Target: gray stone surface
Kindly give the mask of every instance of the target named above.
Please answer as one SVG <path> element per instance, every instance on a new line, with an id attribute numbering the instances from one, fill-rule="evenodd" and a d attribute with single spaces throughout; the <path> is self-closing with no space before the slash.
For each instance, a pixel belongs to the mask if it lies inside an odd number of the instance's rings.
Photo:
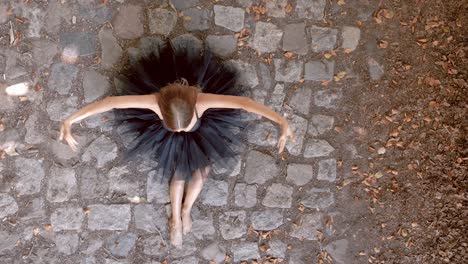
<path id="1" fill-rule="evenodd" d="M 263 184 L 267 181 L 274 178 L 278 175 L 279 171 L 274 159 L 270 156 L 254 150 L 252 150 L 247 154 L 246 163 L 246 167 L 244 177 L 245 182 L 248 184 L 252 184 L 256 183 L 259 184 Z"/>
<path id="2" fill-rule="evenodd" d="M 190 257 L 181 258 L 183 259 L 178 259 L 172 262 L 172 263 L 177 264 L 197 264 L 199 263 L 199 259 L 193 256 L 188 256 Z"/>
<path id="3" fill-rule="evenodd" d="M 79 56 L 90 56 L 96 53 L 96 46 L 97 41 L 96 37 L 93 33 L 89 32 L 64 32 L 59 35 L 60 40 L 59 41 L 61 50 L 70 49 L 77 52 L 75 54 Z"/>
<path id="4" fill-rule="evenodd" d="M 69 95 L 72 87 L 72 83 L 73 83 L 78 73 L 78 69 L 76 66 L 59 62 L 60 63 L 55 63 L 52 67 L 50 76 L 48 80 L 48 88 L 57 92 L 62 95 Z"/>
<path id="5" fill-rule="evenodd" d="M 343 38 L 342 47 L 344 49 L 349 49 L 350 51 L 354 51 L 357 47 L 359 43 L 360 37 L 360 29 L 356 27 L 348 26 L 344 26 L 342 29 L 342 40 Z"/>
<path id="6" fill-rule="evenodd" d="M 115 234 L 113 235 L 107 240 L 106 247 L 114 256 L 123 257 L 125 257 L 129 255 L 130 251 L 132 251 L 135 245 L 136 240 L 138 236 L 132 233 L 124 233 L 122 234 Z"/>
<path id="7" fill-rule="evenodd" d="M 324 16 L 324 10 L 326 6 L 326 0 L 298 0 L 296 6 L 295 10 L 296 12 L 300 18 L 304 18 L 316 20 L 322 20 Z"/>
<path id="8" fill-rule="evenodd" d="M 318 180 L 325 180 L 330 182 L 334 182 L 336 179 L 336 160 L 334 159 L 326 159 L 328 160 L 323 160 L 319 161 L 319 167 L 317 177 Z"/>
<path id="9" fill-rule="evenodd" d="M 222 206 L 227 204 L 228 189 L 228 185 L 227 181 L 215 180 L 208 178 L 204 184 L 200 197 L 203 204 L 214 206 Z"/>
<path id="10" fill-rule="evenodd" d="M 317 213 L 312 213 L 314 214 L 306 214 L 302 215 L 299 221 L 298 226 L 293 225 L 292 230 L 290 234 L 293 238 L 294 237 L 301 239 L 312 240 L 317 240 L 316 233 L 316 231 L 322 229 L 322 227 L 321 214 Z"/>
<path id="11" fill-rule="evenodd" d="M 102 173 L 94 168 L 90 167 L 84 169 L 80 175 L 80 194 L 83 199 L 91 199 L 105 196 L 107 192 L 109 187 L 108 178 Z"/>
<path id="12" fill-rule="evenodd" d="M 148 14 L 149 22 L 149 26 L 151 34 L 159 34 L 164 36 L 168 36 L 172 31 L 177 22 L 178 17 L 176 12 L 167 9 L 159 8 L 149 10 Z"/>
<path id="13" fill-rule="evenodd" d="M 100 239 L 89 239 L 89 241 L 86 248 L 81 252 L 87 255 L 92 255 L 103 246 L 103 241 Z"/>
<path id="14" fill-rule="evenodd" d="M 338 103 L 342 96 L 342 94 L 341 90 L 338 90 L 328 89 L 326 90 L 320 90 L 315 93 L 314 98 L 314 103 L 316 106 L 328 108 L 336 108 Z"/>
<path id="15" fill-rule="evenodd" d="M 230 62 L 238 71 L 240 75 L 239 78 L 238 82 L 239 84 L 247 87 L 252 88 L 258 85 L 259 81 L 255 67 L 251 64 L 240 60 L 231 60 Z"/>
<path id="16" fill-rule="evenodd" d="M 47 194 L 47 200 L 50 202 L 62 202 L 67 201 L 71 198 L 75 196 L 77 192 L 77 182 L 74 169 L 68 168 L 64 168 L 53 166 L 50 170 L 48 177 Z"/>
<path id="17" fill-rule="evenodd" d="M 7 194 L 0 193 L 0 219 L 1 219 L 7 216 L 14 214 L 18 211 L 18 206 L 14 198 L 11 196 Z"/>
<path id="18" fill-rule="evenodd" d="M 73 96 L 69 96 L 71 97 L 53 99 L 47 104 L 47 108 L 46 110 L 48 114 L 50 119 L 54 121 L 63 121 L 65 118 L 78 110 L 77 107 L 78 101 L 77 97 Z"/>
<path id="19" fill-rule="evenodd" d="M 143 19 L 143 11 L 141 6 L 133 5 L 122 5 L 120 9 L 117 14 L 114 18 L 113 23 L 114 32 L 119 38 L 126 39 L 134 39 L 142 36 L 144 32 L 144 29 L 142 21 Z"/>
<path id="20" fill-rule="evenodd" d="M 201 240 L 204 239 L 212 238 L 215 234 L 216 232 L 214 226 L 213 219 L 212 215 L 206 216 L 202 216 L 198 214 L 192 213 L 192 233 L 194 237 Z"/>
<path id="21" fill-rule="evenodd" d="M 279 209 L 267 209 L 265 210 L 252 212 L 251 217 L 250 217 L 253 229 L 258 230 L 272 230 L 276 229 L 282 225 L 283 223 L 283 212 Z"/>
<path id="22" fill-rule="evenodd" d="M 250 208 L 255 206 L 257 202 L 257 189 L 255 185 L 249 185 L 242 183 L 237 183 L 234 188 L 235 204 L 239 207 Z"/>
<path id="23" fill-rule="evenodd" d="M 216 242 L 213 242 L 202 250 L 201 254 L 204 259 L 209 261 L 213 261 L 217 264 L 223 263 L 226 255 L 226 251 L 225 247 L 221 244 Z"/>
<path id="24" fill-rule="evenodd" d="M 312 165 L 304 164 L 299 164 L 293 163 L 288 165 L 287 170 L 287 175 L 286 180 L 289 182 L 294 184 L 298 186 L 302 186 L 306 184 L 312 179 L 313 175 L 313 169 Z"/>
<path id="25" fill-rule="evenodd" d="M 306 145 L 306 147 L 304 153 L 304 157 L 309 158 L 322 157 L 327 156 L 333 152 L 335 150 L 327 141 L 323 140 L 311 139 Z"/>
<path id="26" fill-rule="evenodd" d="M 169 184 L 168 179 L 163 178 L 163 174 L 157 174 L 156 171 L 152 171 L 148 173 L 147 184 L 146 186 L 147 190 L 147 198 L 148 202 L 160 203 L 161 204 L 170 202 L 169 191 Z"/>
<path id="27" fill-rule="evenodd" d="M 248 127 L 248 131 L 247 138 L 248 142 L 260 146 L 275 146 L 277 143 L 279 130 L 277 126 L 270 121 L 265 121 L 267 122 L 258 123 L 254 125 Z"/>
<path id="28" fill-rule="evenodd" d="M 206 39 L 206 43 L 207 45 L 213 53 L 221 57 L 226 57 L 231 55 L 234 51 L 236 47 L 236 42 L 237 44 L 236 38 L 232 35 L 223 35 L 219 36 L 213 35 L 209 35 Z"/>
<path id="29" fill-rule="evenodd" d="M 58 51 L 58 45 L 55 43 L 49 40 L 44 39 L 40 39 L 32 42 L 32 53 L 34 60 L 34 61 L 38 67 L 49 67 L 52 63 L 54 58 Z"/>
<path id="30" fill-rule="evenodd" d="M 44 200 L 43 198 L 33 198 L 35 199 L 31 199 L 30 203 L 26 206 L 22 208 L 26 213 L 21 219 L 22 221 L 26 221 L 38 219 L 45 219 Z"/>
<path id="31" fill-rule="evenodd" d="M 286 15 L 286 7 L 288 3 L 288 1 L 286 0 L 273 0 L 269 1 L 266 1 L 265 5 L 266 11 L 269 16 L 274 17 L 284 18 Z"/>
<path id="32" fill-rule="evenodd" d="M 312 51 L 317 52 L 326 51 L 335 49 L 336 45 L 338 30 L 333 28 L 322 27 L 318 27 L 313 25 L 309 28 L 309 33 L 311 37 L 311 47 Z"/>
<path id="33" fill-rule="evenodd" d="M 40 191 L 42 179 L 43 179 L 45 175 L 43 167 L 43 160 L 29 159 L 20 157 L 15 159 L 16 175 L 16 180 L 15 189 L 18 195 L 28 195 L 37 193 Z"/>
<path id="34" fill-rule="evenodd" d="M 347 251 L 348 251 L 349 243 L 346 239 L 341 239 L 330 243 L 324 247 L 324 250 L 330 254 L 334 262 L 334 263 L 341 264 L 345 264 L 348 262 L 349 258 Z"/>
<path id="35" fill-rule="evenodd" d="M 159 256 L 157 257 L 165 256 L 168 252 L 168 246 L 165 241 L 161 236 L 156 234 L 152 236 L 142 239 L 143 249 L 143 253 L 147 255 L 154 256 Z"/>
<path id="36" fill-rule="evenodd" d="M 290 60 L 286 61 L 283 59 L 274 59 L 275 73 L 275 80 L 281 82 L 296 82 L 300 80 L 302 76 L 302 74 L 303 62 L 296 60 Z"/>
<path id="37" fill-rule="evenodd" d="M 81 230 L 84 217 L 83 209 L 79 207 L 61 207 L 63 208 L 58 208 L 53 211 L 50 218 L 50 221 L 53 231 L 56 232 L 67 230 Z"/>
<path id="38" fill-rule="evenodd" d="M 89 162 L 96 159 L 96 165 L 99 169 L 103 167 L 108 163 L 114 160 L 117 156 L 117 145 L 109 138 L 104 135 L 102 135 L 91 143 L 87 148 L 82 156 L 82 160 L 85 162 Z"/>
<path id="39" fill-rule="evenodd" d="M 243 260 L 260 259 L 260 256 L 257 243 L 249 242 L 234 242 L 231 248 L 232 253 L 233 251 L 233 256 L 234 262 L 238 262 Z"/>
<path id="40" fill-rule="evenodd" d="M 20 238 L 20 237 L 18 234 L 10 233 L 6 231 L 0 231 L 0 253 L 3 253 L 13 249 L 16 246 L 17 242 Z"/>
<path id="41" fill-rule="evenodd" d="M 145 191 L 143 187 L 145 182 L 142 177 L 138 177 L 124 166 L 119 167 L 114 167 L 108 172 L 109 184 L 109 189 L 113 194 L 117 194 L 122 197 L 132 198 L 133 197 L 138 197 L 143 196 Z"/>
<path id="42" fill-rule="evenodd" d="M 209 28 L 210 20 L 210 16 L 207 10 L 203 9 L 194 8 L 190 8 L 188 9 L 183 11 L 184 16 L 183 17 L 183 24 L 186 30 L 191 31 L 201 31 L 206 30 Z"/>
<path id="43" fill-rule="evenodd" d="M 285 88 L 284 84 L 278 83 L 277 83 L 271 95 L 268 106 L 273 110 L 276 112 L 280 112 L 282 111 L 285 95 Z"/>
<path id="44" fill-rule="evenodd" d="M 223 238 L 227 240 L 239 238 L 243 236 L 247 231 L 247 226 L 245 222 L 246 220 L 246 211 L 228 211 L 230 212 L 225 212 L 220 215 L 219 220 L 219 226 L 220 232 Z"/>
<path id="45" fill-rule="evenodd" d="M 312 89 L 308 87 L 302 87 L 296 90 L 295 90 L 289 101 L 289 105 L 302 114 L 307 115 L 309 114 L 310 107 L 312 99 Z"/>
<path id="46" fill-rule="evenodd" d="M 333 193 L 327 188 L 312 188 L 305 193 L 304 198 L 300 200 L 300 203 L 309 208 L 323 209 L 331 205 L 335 202 L 335 198 Z"/>
<path id="47" fill-rule="evenodd" d="M 83 77 L 83 81 L 84 99 L 85 103 L 89 103 L 94 101 L 102 97 L 109 92 L 110 86 L 108 81 L 106 77 L 94 70 L 89 70 L 84 73 Z"/>
<path id="48" fill-rule="evenodd" d="M 99 32 L 98 36 L 101 47 L 101 64 L 104 69 L 110 69 L 113 65 L 117 63 L 122 55 L 122 49 L 119 44 L 116 38 L 115 38 L 111 29 L 103 27 Z"/>
<path id="49" fill-rule="evenodd" d="M 305 55 L 308 51 L 307 40 L 305 32 L 305 23 L 298 23 L 294 24 L 289 24 L 284 27 L 283 48 L 284 51 L 290 51 L 294 53 Z"/>
<path id="50" fill-rule="evenodd" d="M 196 242 L 194 237 L 191 234 L 184 236 L 184 240 L 182 246 L 178 247 L 173 247 L 170 253 L 171 253 L 171 257 L 178 258 L 186 257 L 194 254 L 197 250 L 196 246 L 195 245 Z"/>
<path id="51" fill-rule="evenodd" d="M 301 154 L 304 140 L 306 134 L 307 128 L 307 120 L 297 115 L 292 115 L 288 118 L 289 120 L 289 124 L 294 132 L 295 134 L 295 142 L 290 141 L 286 144 L 286 148 L 290 154 L 297 156 Z"/>
<path id="52" fill-rule="evenodd" d="M 373 58 L 367 58 L 368 69 L 370 78 L 374 81 L 381 79 L 385 72 L 384 71 L 384 66 L 380 64 Z"/>
<path id="53" fill-rule="evenodd" d="M 165 208 L 161 207 L 155 207 L 151 204 L 139 204 L 134 207 L 134 216 L 133 220 L 137 229 L 140 229 L 150 233 L 160 232 L 165 233 L 167 232 L 167 228 L 168 222 L 166 213 Z"/>
<path id="54" fill-rule="evenodd" d="M 266 194 L 262 202 L 263 205 L 267 207 L 282 208 L 290 208 L 292 205 L 292 200 L 293 188 L 289 186 L 278 183 L 273 183 L 272 185 L 267 188 Z"/>
<path id="55" fill-rule="evenodd" d="M 316 136 L 323 134 L 328 131 L 329 131 L 333 128 L 334 122 L 334 118 L 331 116 L 316 114 L 317 115 L 313 115 L 309 122 L 308 133 L 309 135 Z"/>
<path id="56" fill-rule="evenodd" d="M 94 204 L 89 206 L 88 205 L 89 210 L 88 217 L 88 229 L 93 230 L 127 230 L 131 218 L 130 211 L 130 205 L 110 205 Z"/>
<path id="57" fill-rule="evenodd" d="M 287 248 L 287 244 L 278 239 L 271 239 L 269 243 L 269 250 L 267 250 L 266 254 L 269 256 L 271 256 L 279 258 L 285 258 Z"/>
<path id="58" fill-rule="evenodd" d="M 235 32 L 239 32 L 244 26 L 244 17 L 245 13 L 244 9 L 230 6 L 214 5 L 213 10 L 214 8 L 214 14 L 215 18 L 214 20 L 216 25 L 223 27 Z"/>
<path id="59" fill-rule="evenodd" d="M 305 63 L 304 78 L 305 80 L 320 81 L 328 80 L 332 80 L 334 75 L 335 61 L 325 60 L 323 61 L 312 61 Z"/>
<path id="60" fill-rule="evenodd" d="M 33 112 L 29 117 L 25 123 L 26 132 L 25 137 L 25 142 L 29 144 L 39 144 L 45 141 L 45 137 L 43 133 L 42 129 L 38 128 L 42 125 L 39 121 L 39 112 Z"/>
<path id="61" fill-rule="evenodd" d="M 199 0 L 170 0 L 170 2 L 175 8 L 180 9 L 184 9 L 195 6 L 199 4 Z"/>
<path id="62" fill-rule="evenodd" d="M 261 22 L 257 22 L 255 28 L 255 32 L 253 36 L 252 42 L 249 44 L 252 48 L 260 52 L 272 52 L 276 51 L 281 40 L 283 35 L 283 31 L 281 30 L 275 25 L 271 23 Z"/>
<path id="63" fill-rule="evenodd" d="M 66 255 L 70 255 L 76 252 L 78 248 L 79 244 L 79 238 L 77 234 L 73 233 L 74 234 L 70 234 L 64 233 L 66 234 L 57 234 L 56 238 L 55 239 L 55 243 L 57 247 L 58 252 L 62 253 Z"/>

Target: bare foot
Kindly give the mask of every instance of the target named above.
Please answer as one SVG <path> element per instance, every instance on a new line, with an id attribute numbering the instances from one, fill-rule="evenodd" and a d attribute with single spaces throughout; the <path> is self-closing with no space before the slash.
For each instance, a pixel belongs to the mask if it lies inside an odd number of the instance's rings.
<path id="1" fill-rule="evenodd" d="M 179 219 L 179 221 L 173 221 L 172 218 L 169 222 L 170 230 L 170 237 L 171 243 L 173 246 L 177 246 L 177 247 L 182 245 L 182 223 Z"/>
<path id="2" fill-rule="evenodd" d="M 182 218 L 183 234 L 185 235 L 189 233 L 191 231 L 192 227 L 192 221 L 190 213 L 190 210 L 182 210 Z"/>

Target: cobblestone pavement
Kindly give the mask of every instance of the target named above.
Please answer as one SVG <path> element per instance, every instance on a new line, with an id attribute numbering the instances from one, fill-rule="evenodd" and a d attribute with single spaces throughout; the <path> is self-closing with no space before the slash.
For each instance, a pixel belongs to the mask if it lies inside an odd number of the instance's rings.
<path id="1" fill-rule="evenodd" d="M 3 1 L 0 5 L 0 146 L 2 150 L 0 165 L 0 263 L 182 263 L 236 263 L 254 260 L 298 264 L 315 263 L 321 258 L 332 258 L 334 263 L 367 263 L 366 253 L 377 238 L 366 222 L 369 207 L 350 187 L 355 166 L 367 166 L 359 135 L 365 129 L 353 126 L 353 118 L 359 115 L 354 105 L 361 86 L 375 84 L 384 73 L 376 38 L 367 28 L 376 7 L 367 0 L 339 1 L 316 0 L 230 1 L 175 0 L 169 1 L 95 0 L 39 0 L 35 1 Z M 287 145 L 287 154 L 276 154 L 277 128 L 270 121 L 247 114 L 243 117 L 250 122 L 238 169 L 229 175 L 218 168 L 206 183 L 193 213 L 193 232 L 185 237 L 182 249 L 168 245 L 168 186 L 154 174 L 152 161 L 124 162 L 121 156 L 126 142 L 113 122 L 113 113 L 108 113 L 87 119 L 73 128 L 81 149 L 75 152 L 56 140 L 60 123 L 66 116 L 88 103 L 112 94 L 119 84 L 113 80 L 121 66 L 149 51 L 161 37 L 178 41 L 189 39 L 197 45 L 207 45 L 218 55 L 225 58 L 242 72 L 241 84 L 249 88 L 251 97 L 285 115 L 296 133 L 297 143 Z M 6 96 L 5 86 L 27 81 L 31 88 L 22 96 Z"/>

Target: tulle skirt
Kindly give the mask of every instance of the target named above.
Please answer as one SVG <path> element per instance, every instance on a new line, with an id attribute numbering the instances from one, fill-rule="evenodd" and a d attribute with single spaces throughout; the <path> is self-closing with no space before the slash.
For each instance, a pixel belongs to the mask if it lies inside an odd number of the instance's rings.
<path id="1" fill-rule="evenodd" d="M 232 171 L 238 162 L 236 146 L 240 144 L 239 132 L 244 125 L 240 118 L 240 109 L 207 109 L 200 118 L 201 123 L 199 128 L 192 132 L 172 132 L 164 128 L 161 119 L 153 111 L 145 109 L 120 109 L 116 111 L 117 120 L 121 123 L 125 136 L 132 138 L 125 155 L 126 159 L 137 159 L 141 155 L 147 155 L 157 160 L 156 170 L 166 179 L 175 178 L 189 180 L 194 171 L 200 169 L 203 174 L 205 167 L 211 167 L 221 168 L 226 172 Z M 149 53 L 133 61 L 122 73 L 118 78 L 120 82 L 119 95 L 141 95 L 154 93 L 169 84 L 182 79 L 186 79 L 189 85 L 201 87 L 203 93 L 208 93 L 228 95 L 242 95 L 241 87 L 236 86 L 237 72 L 233 67 L 214 57 L 209 50 L 203 50 L 188 40 L 177 45 L 167 42 L 161 42 Z"/>

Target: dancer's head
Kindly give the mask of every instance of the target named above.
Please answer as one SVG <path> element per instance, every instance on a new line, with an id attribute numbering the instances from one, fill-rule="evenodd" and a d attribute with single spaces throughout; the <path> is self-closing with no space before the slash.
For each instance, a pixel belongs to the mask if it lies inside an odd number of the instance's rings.
<path id="1" fill-rule="evenodd" d="M 182 81 L 171 84 L 165 87 L 160 90 L 158 102 L 162 116 L 164 124 L 167 128 L 175 132 L 185 131 L 191 122 L 194 115 L 196 101 L 199 90 L 195 87 L 189 86 L 186 80 L 182 80 Z"/>

